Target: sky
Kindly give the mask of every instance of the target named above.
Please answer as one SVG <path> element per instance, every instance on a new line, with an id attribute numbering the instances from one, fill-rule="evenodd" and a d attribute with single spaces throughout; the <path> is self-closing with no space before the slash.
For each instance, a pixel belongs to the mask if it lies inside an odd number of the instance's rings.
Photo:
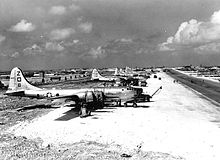
<path id="1" fill-rule="evenodd" d="M 0 70 L 9 70 L 16 66 L 25 69 L 52 69 L 63 68 L 86 67 L 94 68 L 111 67 L 123 67 L 128 66 L 132 67 L 165 66 L 198 65 L 219 65 L 220 59 L 220 0 L 0 0 Z"/>

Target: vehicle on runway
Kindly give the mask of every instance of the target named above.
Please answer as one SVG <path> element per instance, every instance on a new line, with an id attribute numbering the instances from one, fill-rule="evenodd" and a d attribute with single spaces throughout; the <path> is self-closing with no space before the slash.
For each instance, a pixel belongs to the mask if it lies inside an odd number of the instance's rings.
<path id="1" fill-rule="evenodd" d="M 42 99 L 44 98 L 49 99 L 56 102 L 61 101 L 65 103 L 65 102 L 69 102 L 71 101 L 75 102 L 75 106 L 80 109 L 80 115 L 83 117 L 90 114 L 91 110 L 101 108 L 105 107 L 104 106 L 105 101 L 113 100 L 119 103 L 119 105 L 122 103 L 133 103 L 133 107 L 137 105 L 135 99 L 137 97 L 142 93 L 141 89 L 134 90 L 130 88 L 126 87 L 109 88 L 103 87 L 92 88 L 70 89 L 44 89 L 36 87 L 29 83 L 24 76 L 22 70 L 17 67 L 16 67 L 11 70 L 9 85 L 8 89 L 5 94 L 9 96 L 13 96 L 28 97 Z"/>

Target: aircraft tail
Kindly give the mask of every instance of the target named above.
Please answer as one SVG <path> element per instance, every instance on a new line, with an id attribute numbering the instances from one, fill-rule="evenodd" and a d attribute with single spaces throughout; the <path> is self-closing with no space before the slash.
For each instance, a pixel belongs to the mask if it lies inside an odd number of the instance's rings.
<path id="1" fill-rule="evenodd" d="M 119 71 L 117 67 L 115 70 L 114 76 L 115 74 L 115 76 L 119 75 Z"/>
<path id="2" fill-rule="evenodd" d="M 23 92 L 26 90 L 38 90 L 41 88 L 38 88 L 30 84 L 24 76 L 23 72 L 22 71 L 22 70 L 17 67 L 16 67 L 11 70 L 9 85 L 8 90 L 7 89 L 6 94 L 14 94 L 18 93 Z"/>
<path id="3" fill-rule="evenodd" d="M 133 70 L 132 69 L 126 66 L 125 72 L 128 73 L 129 73 Z"/>
<path id="4" fill-rule="evenodd" d="M 102 77 L 98 71 L 97 69 L 93 69 L 91 77 L 91 80 L 97 80 L 101 78 L 102 78 Z"/>
<path id="5" fill-rule="evenodd" d="M 120 68 L 119 73 L 121 74 L 125 74 L 125 73 L 122 68 Z"/>

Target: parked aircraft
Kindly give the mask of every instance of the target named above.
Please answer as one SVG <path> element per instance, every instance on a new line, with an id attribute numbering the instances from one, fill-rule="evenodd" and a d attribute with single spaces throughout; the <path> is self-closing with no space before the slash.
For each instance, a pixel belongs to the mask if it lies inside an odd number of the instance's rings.
<path id="1" fill-rule="evenodd" d="M 105 77 L 100 74 L 97 69 L 93 69 L 91 77 L 91 80 L 99 81 L 104 82 L 114 82 L 122 84 L 124 86 L 126 86 L 132 82 L 134 78 L 133 77 L 123 76 L 120 75 L 116 76 L 116 72 L 117 72 L 116 70 L 113 76 Z"/>
<path id="2" fill-rule="evenodd" d="M 114 75 L 112 76 L 105 77 L 100 74 L 97 69 L 93 69 L 91 77 L 91 80 L 93 80 L 105 82 L 114 82 L 118 83 L 115 85 L 121 84 L 119 85 L 125 86 L 132 85 L 130 84 L 138 85 L 138 80 L 142 80 L 146 78 L 139 76 L 135 75 L 135 77 L 130 74 L 126 74 L 123 72 L 118 70 L 118 68 L 116 68 L 115 71 Z"/>
<path id="3" fill-rule="evenodd" d="M 117 78 L 111 77 L 104 77 L 101 75 L 100 74 L 97 69 L 93 69 L 91 77 L 91 80 L 94 80 L 108 82 L 113 82 L 117 80 Z"/>
<path id="4" fill-rule="evenodd" d="M 120 68 L 120 70 L 116 67 L 115 69 L 114 76 L 121 76 L 125 74 L 121 72 L 123 72 Z"/>
<path id="5" fill-rule="evenodd" d="M 10 76 L 9 86 L 7 92 L 6 90 L 6 95 L 11 96 L 29 97 L 41 99 L 44 98 L 49 99 L 54 101 L 61 100 L 64 102 L 70 101 L 74 101 L 76 105 L 76 107 L 80 109 L 81 113 L 80 113 L 82 116 L 90 114 L 90 113 L 92 109 L 103 108 L 105 100 L 106 101 L 113 100 L 118 102 L 121 103 L 126 103 L 126 104 L 130 102 L 133 103 L 133 106 L 136 106 L 135 97 L 139 94 L 141 94 L 142 90 L 141 89 L 137 90 L 133 90 L 129 88 L 122 87 L 121 89 L 120 87 L 114 88 L 104 88 L 106 87 L 98 88 L 92 88 L 70 89 L 44 89 L 34 86 L 27 81 L 23 74 L 22 70 L 16 67 L 12 69 Z"/>
<path id="6" fill-rule="evenodd" d="M 119 71 L 117 67 L 115 70 L 114 76 L 109 77 L 105 77 L 101 76 L 97 69 L 93 69 L 92 74 L 92 78 L 93 80 L 104 81 L 108 81 L 108 82 L 112 80 L 113 81 L 120 81 L 120 83 L 124 86 L 129 86 L 130 89 L 135 91 L 137 93 L 135 98 L 135 102 L 145 102 L 145 101 L 149 102 L 152 97 L 161 89 L 163 88 L 161 87 L 158 89 L 156 91 L 153 95 L 150 95 L 146 93 L 143 93 L 143 88 L 145 88 L 147 87 L 147 83 L 146 81 L 148 77 L 145 77 L 137 74 L 137 72 L 134 72 L 134 75 L 132 69 L 128 67 L 126 67 L 126 71 L 127 70 L 129 70 L 129 74 L 128 71 L 126 73 L 122 71 Z M 127 106 L 127 103 L 124 103 L 124 106 Z M 134 76 L 131 76 L 132 75 Z M 134 105 L 135 107 L 135 104 Z"/>
<path id="7" fill-rule="evenodd" d="M 120 71 L 117 67 L 115 70 L 115 71 L 114 75 L 117 76 L 130 77 L 134 77 L 138 79 L 146 78 L 146 74 L 150 74 L 145 72 L 147 71 L 133 71 L 131 68 L 127 67 L 126 68 L 124 71 L 120 68 Z"/>
<path id="8" fill-rule="evenodd" d="M 125 67 L 127 68 L 123 71 L 120 67 L 120 71 L 117 67 L 115 70 L 114 76 L 115 75 L 116 76 L 127 77 L 131 78 L 131 77 L 139 75 L 135 72 L 133 71 L 132 70 L 132 69 L 128 67 Z"/>

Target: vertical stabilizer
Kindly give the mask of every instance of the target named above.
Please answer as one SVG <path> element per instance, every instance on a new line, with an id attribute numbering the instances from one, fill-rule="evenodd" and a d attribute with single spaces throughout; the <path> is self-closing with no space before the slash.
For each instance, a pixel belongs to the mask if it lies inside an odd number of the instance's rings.
<path id="1" fill-rule="evenodd" d="M 119 71 L 118 70 L 119 74 L 120 75 L 125 75 L 125 73 L 121 67 Z"/>
<path id="2" fill-rule="evenodd" d="M 6 94 L 9 93 L 18 92 L 28 90 L 40 90 L 40 88 L 38 88 L 30 84 L 24 76 L 23 72 L 17 67 L 16 67 L 12 69 L 10 76 L 9 86 L 7 91 Z"/>
<path id="3" fill-rule="evenodd" d="M 132 69 L 126 66 L 125 73 L 131 73 L 132 71 Z"/>
<path id="4" fill-rule="evenodd" d="M 115 70 L 115 71 L 114 75 L 117 76 L 119 75 L 119 71 L 117 67 Z"/>
<path id="5" fill-rule="evenodd" d="M 91 77 L 91 80 L 98 80 L 103 77 L 99 74 L 99 73 L 97 69 L 93 69 Z"/>

